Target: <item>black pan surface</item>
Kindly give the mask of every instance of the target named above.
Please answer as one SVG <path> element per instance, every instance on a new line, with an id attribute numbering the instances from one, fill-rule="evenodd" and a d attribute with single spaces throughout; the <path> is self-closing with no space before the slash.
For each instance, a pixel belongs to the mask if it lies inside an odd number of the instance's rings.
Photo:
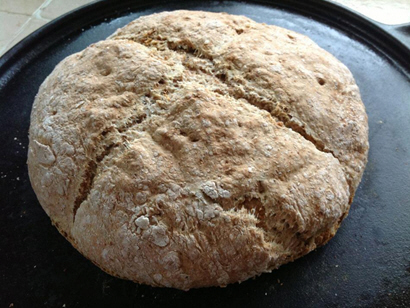
<path id="1" fill-rule="evenodd" d="M 277 2 L 191 1 L 167 3 L 163 1 L 102 1 L 73 12 L 47 25 L 16 46 L 0 59 L 0 307 L 183 307 L 410 307 L 410 55 L 408 35 L 410 27 L 382 27 L 344 9 L 322 0 Z M 39 204 L 29 182 L 26 164 L 29 118 L 34 97 L 40 85 L 57 63 L 67 56 L 83 49 L 91 43 L 104 39 L 119 27 L 142 15 L 179 8 L 225 12 L 245 15 L 259 22 L 278 25 L 307 35 L 346 64 L 353 73 L 358 84 L 369 116 L 370 142 L 369 162 L 348 216 L 335 238 L 325 246 L 296 261 L 269 274 L 224 288 L 197 289 L 186 292 L 170 289 L 153 288 L 114 278 L 103 272 L 79 254 L 56 230 Z"/>

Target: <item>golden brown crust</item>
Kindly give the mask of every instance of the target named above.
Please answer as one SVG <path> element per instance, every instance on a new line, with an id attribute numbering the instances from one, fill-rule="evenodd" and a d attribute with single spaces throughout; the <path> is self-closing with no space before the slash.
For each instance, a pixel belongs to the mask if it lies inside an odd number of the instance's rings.
<path id="1" fill-rule="evenodd" d="M 41 204 L 58 228 L 80 252 L 109 273 L 146 284 L 184 289 L 232 283 L 266 272 L 305 254 L 332 238 L 348 210 L 366 163 L 367 151 L 367 118 L 357 88 L 350 73 L 342 64 L 305 37 L 281 28 L 259 24 L 244 17 L 213 13 L 178 11 L 143 17 L 120 29 L 109 38 L 63 60 L 41 86 L 32 111 L 28 163 L 31 182 Z"/>

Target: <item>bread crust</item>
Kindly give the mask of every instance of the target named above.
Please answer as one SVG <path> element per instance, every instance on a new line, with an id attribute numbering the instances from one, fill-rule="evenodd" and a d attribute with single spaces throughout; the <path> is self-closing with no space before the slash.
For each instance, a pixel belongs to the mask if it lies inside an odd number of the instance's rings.
<path id="1" fill-rule="evenodd" d="M 347 213 L 367 161 L 368 143 L 367 117 L 358 89 L 350 72 L 344 65 L 305 36 L 278 27 L 260 24 L 242 16 L 206 12 L 174 11 L 141 17 L 115 32 L 112 36 L 64 59 L 43 83 L 35 100 L 31 116 L 28 168 L 32 185 L 42 206 L 62 234 L 86 257 L 110 274 L 145 284 L 185 289 L 234 283 L 267 272 L 304 255 L 332 238 Z"/>

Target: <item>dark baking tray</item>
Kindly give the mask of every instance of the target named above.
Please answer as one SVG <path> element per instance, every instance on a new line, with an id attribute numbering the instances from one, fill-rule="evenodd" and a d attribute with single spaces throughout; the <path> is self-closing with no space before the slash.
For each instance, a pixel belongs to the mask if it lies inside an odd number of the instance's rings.
<path id="1" fill-rule="evenodd" d="M 251 307 L 410 307 L 410 62 L 409 37 L 410 27 L 406 25 L 391 27 L 378 24 L 339 6 L 323 1 L 240 1 L 191 1 L 177 2 L 155 1 L 102 1 L 84 7 L 51 22 L 22 41 L 0 59 L 0 307 L 33 307 Z M 348 66 L 357 81 L 369 116 L 370 142 L 369 162 L 348 216 L 336 236 L 330 243 L 306 256 L 269 274 L 224 288 L 197 289 L 186 292 L 170 289 L 153 288 L 118 279 L 107 275 L 78 253 L 55 229 L 36 199 L 29 182 L 26 165 L 29 119 L 32 103 L 39 86 L 60 60 L 92 43 L 103 39 L 120 27 L 139 16 L 161 11 L 181 8 L 225 12 L 245 15 L 257 21 L 281 26 L 306 34 Z"/>

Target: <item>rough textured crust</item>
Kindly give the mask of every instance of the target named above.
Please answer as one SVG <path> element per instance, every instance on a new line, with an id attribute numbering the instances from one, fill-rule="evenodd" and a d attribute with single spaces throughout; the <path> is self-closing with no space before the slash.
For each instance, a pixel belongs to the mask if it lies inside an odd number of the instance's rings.
<path id="1" fill-rule="evenodd" d="M 106 271 L 120 277 L 155 286 L 165 286 L 183 289 L 232 283 L 266 272 L 303 255 L 332 238 L 348 210 L 366 163 L 368 147 L 366 113 L 352 75 L 344 65 L 305 36 L 277 27 L 260 24 L 241 16 L 201 12 L 176 11 L 141 17 L 102 41 L 63 60 L 41 86 L 32 110 L 28 164 L 31 182 L 41 204 L 59 230 L 84 255 Z"/>

